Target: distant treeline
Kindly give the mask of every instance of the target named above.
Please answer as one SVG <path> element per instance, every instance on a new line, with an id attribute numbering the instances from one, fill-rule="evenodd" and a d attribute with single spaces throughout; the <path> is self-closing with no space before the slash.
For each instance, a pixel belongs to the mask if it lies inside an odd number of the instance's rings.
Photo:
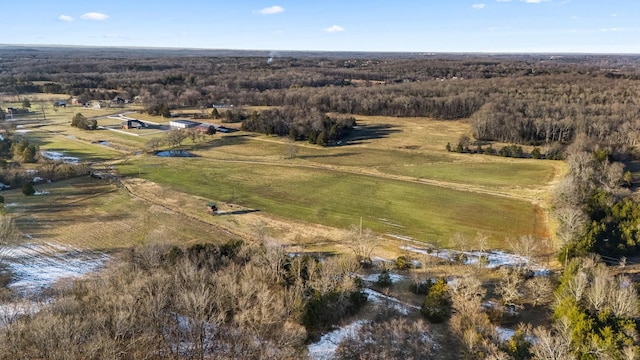
<path id="1" fill-rule="evenodd" d="M 322 114 L 370 115 L 426 117 L 451 120 L 471 118 L 474 137 L 479 140 L 529 144 L 569 143 L 578 135 L 583 134 L 607 145 L 627 149 L 637 145 L 640 138 L 640 58 L 631 56 L 547 56 L 467 55 L 401 56 L 350 54 L 334 54 L 293 57 L 261 57 L 252 52 L 244 56 L 215 56 L 216 52 L 180 51 L 166 51 L 77 49 L 70 51 L 43 49 L 36 51 L 0 49 L 0 92 L 11 95 L 39 92 L 63 93 L 82 101 L 107 100 L 117 97 L 137 102 L 152 110 L 191 107 L 211 108 L 212 104 L 269 106 L 288 107 L 302 115 L 314 108 Z M 247 127 L 271 130 L 263 113 L 259 122 L 251 120 Z M 272 121 L 273 133 L 281 134 L 284 127 L 277 111 Z M 295 118 L 294 123 L 303 124 L 307 119 Z M 311 132 L 302 128 L 299 137 Z"/>

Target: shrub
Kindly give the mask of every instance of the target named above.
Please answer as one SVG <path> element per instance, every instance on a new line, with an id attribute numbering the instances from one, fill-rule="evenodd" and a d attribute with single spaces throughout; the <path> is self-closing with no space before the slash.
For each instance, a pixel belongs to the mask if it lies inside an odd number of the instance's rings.
<path id="1" fill-rule="evenodd" d="M 97 121 L 94 119 L 88 119 L 80 113 L 76 113 L 72 119 L 71 126 L 86 130 L 93 130 L 97 128 Z"/>
<path id="2" fill-rule="evenodd" d="M 412 262 L 404 256 L 400 256 L 396 259 L 395 263 L 397 268 L 401 270 L 407 270 L 412 268 L 413 266 Z"/>
<path id="3" fill-rule="evenodd" d="M 30 182 L 28 182 L 24 184 L 22 188 L 22 193 L 27 196 L 31 196 L 35 194 L 35 190 L 33 186 Z"/>
<path id="4" fill-rule="evenodd" d="M 448 293 L 448 287 L 444 279 L 440 278 L 431 286 L 426 297 L 425 298 L 421 308 L 421 313 L 430 321 L 434 323 L 439 323 L 444 321 L 449 317 L 451 309 L 451 302 Z"/>
<path id="5" fill-rule="evenodd" d="M 536 147 L 531 151 L 531 155 L 533 159 L 541 159 L 542 157 L 543 156 L 541 151 L 540 148 Z"/>
<path id="6" fill-rule="evenodd" d="M 380 286 L 383 287 L 388 287 L 392 285 L 392 282 L 389 271 L 385 268 L 378 277 L 376 284 Z"/>

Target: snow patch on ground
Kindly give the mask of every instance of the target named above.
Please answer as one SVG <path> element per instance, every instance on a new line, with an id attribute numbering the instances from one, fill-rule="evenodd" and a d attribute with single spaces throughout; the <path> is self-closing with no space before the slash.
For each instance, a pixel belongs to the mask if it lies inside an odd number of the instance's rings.
<path id="1" fill-rule="evenodd" d="M 36 294 L 42 290 L 51 287 L 61 279 L 77 278 L 89 273 L 94 272 L 102 268 L 109 258 L 106 254 L 90 251 L 83 251 L 50 243 L 39 244 L 35 243 L 29 243 L 16 247 L 4 248 L 2 252 L 3 263 L 11 273 L 12 279 L 8 287 L 24 294 Z"/>
<path id="2" fill-rule="evenodd" d="M 8 303 L 0 304 L 0 329 L 8 324 L 15 322 L 20 317 L 27 314 L 33 314 L 38 312 L 46 302 L 35 302 L 28 300 L 18 301 Z"/>
<path id="3" fill-rule="evenodd" d="M 358 320 L 350 324 L 323 335 L 318 342 L 308 345 L 308 353 L 309 359 L 318 360 L 329 360 L 334 359 L 335 353 L 339 344 L 349 336 L 354 336 L 367 321 L 363 320 Z M 364 291 L 368 296 L 368 300 L 377 304 L 385 304 L 397 310 L 402 314 L 407 315 L 410 310 L 420 310 L 418 306 L 404 303 L 399 300 L 371 289 L 366 288 Z"/>
<path id="4" fill-rule="evenodd" d="M 430 249 L 422 248 L 418 248 L 410 246 L 401 246 L 400 248 L 406 251 L 437 257 L 446 260 L 452 260 L 464 256 L 464 265 L 477 265 L 481 261 L 485 262 L 485 267 L 491 269 L 503 267 L 514 267 L 527 266 L 533 271 L 535 275 L 542 276 L 550 275 L 550 270 L 537 264 L 528 264 L 527 259 L 521 256 L 501 251 L 494 251 L 484 252 L 474 251 L 468 252 L 445 249 L 441 249 L 437 251 Z"/>
<path id="5" fill-rule="evenodd" d="M 389 234 L 385 234 L 386 236 L 400 240 L 412 242 L 415 242 L 416 240 L 408 236 L 396 234 L 387 233 Z"/>
<path id="6" fill-rule="evenodd" d="M 48 191 L 35 191 L 33 195 L 39 196 L 40 195 L 47 195 L 51 193 Z"/>
<path id="7" fill-rule="evenodd" d="M 496 326 L 496 332 L 501 342 L 504 342 L 509 340 L 515 335 L 516 331 L 512 329 Z"/>
<path id="8" fill-rule="evenodd" d="M 408 315 L 410 310 L 419 310 L 420 307 L 402 302 L 397 299 L 383 294 L 371 289 L 367 288 L 363 290 L 368 296 L 368 301 L 379 304 L 384 303 L 396 310 L 400 313 L 404 315 Z"/>
<path id="9" fill-rule="evenodd" d="M 385 263 L 394 263 L 394 261 L 389 259 L 381 258 L 383 257 L 374 256 L 373 258 L 372 256 L 372 260 L 375 264 L 376 262 Z"/>
<path id="10" fill-rule="evenodd" d="M 339 343 L 348 337 L 355 335 L 360 328 L 367 322 L 363 320 L 358 320 L 348 325 L 323 335 L 318 342 L 308 345 L 308 355 L 309 359 L 318 360 L 329 360 L 334 358 L 336 350 L 337 350 Z"/>
<path id="11" fill-rule="evenodd" d="M 403 275 L 389 272 L 389 276 L 393 284 L 401 281 L 407 278 Z M 366 281 L 371 282 L 377 282 L 381 273 L 373 273 L 360 278 Z"/>
<path id="12" fill-rule="evenodd" d="M 80 161 L 80 159 L 76 157 L 66 156 L 62 152 L 52 151 L 42 151 L 40 152 L 42 157 L 53 161 L 59 161 L 64 163 L 73 164 L 78 164 Z"/>

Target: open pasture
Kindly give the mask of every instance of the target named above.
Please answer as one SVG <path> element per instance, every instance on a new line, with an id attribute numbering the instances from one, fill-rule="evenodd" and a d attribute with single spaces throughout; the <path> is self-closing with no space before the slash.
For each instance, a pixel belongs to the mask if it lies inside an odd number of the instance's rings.
<path id="1" fill-rule="evenodd" d="M 124 176 L 140 176 L 179 191 L 186 192 L 217 201 L 233 202 L 277 216 L 342 228 L 358 223 L 361 216 L 364 220 L 364 226 L 381 233 L 390 233 L 414 238 L 420 241 L 446 243 L 457 231 L 473 237 L 479 231 L 492 235 L 492 246 L 502 247 L 505 237 L 516 237 L 527 234 L 542 235 L 544 227 L 537 207 L 526 201 L 409 182 L 350 173 L 337 170 L 317 169 L 247 161 L 217 161 L 206 158 L 161 158 L 145 155 L 131 159 L 118 167 Z"/>
<path id="2" fill-rule="evenodd" d="M 129 155 L 144 148 L 148 137 L 135 137 L 106 130 L 84 131 L 54 121 L 27 134 L 44 148 L 70 152 L 74 156 L 90 161 L 122 159 L 117 168 L 122 176 L 146 178 L 163 187 L 213 201 L 236 203 L 259 211 L 264 215 L 344 229 L 363 220 L 365 226 L 379 233 L 446 245 L 455 233 L 463 233 L 470 239 L 480 232 L 490 235 L 490 246 L 497 248 L 506 248 L 505 239 L 531 234 L 541 237 L 549 236 L 547 220 L 538 200 L 561 171 L 562 163 L 451 153 L 445 150 L 446 142 L 456 142 L 460 135 L 469 134 L 469 125 L 460 121 L 437 121 L 424 118 L 364 117 L 358 116 L 358 128 L 339 146 L 319 147 L 300 140 L 294 144 L 298 151 L 294 159 L 286 158 L 290 146 L 284 138 L 241 132 L 215 135 L 193 143 L 187 138 L 181 148 L 196 154 L 196 158 L 162 158 L 151 155 Z M 135 118 L 156 122 L 161 118 L 136 113 Z M 105 141 L 114 147 L 98 145 L 97 141 Z M 72 116 L 72 109 L 64 109 Z"/>
<path id="3" fill-rule="evenodd" d="M 202 222 L 134 198 L 125 191 L 105 181 L 93 179 L 87 176 L 49 184 L 36 185 L 36 189 L 45 194 L 31 197 L 24 196 L 19 190 L 2 191 L 5 201 L 4 213 L 14 217 L 17 228 L 27 242 L 55 243 L 64 244 L 81 249 L 91 249 L 101 251 L 108 251 L 126 248 L 132 245 L 175 242 L 185 244 L 215 240 L 225 241 L 230 238 L 228 234 Z"/>

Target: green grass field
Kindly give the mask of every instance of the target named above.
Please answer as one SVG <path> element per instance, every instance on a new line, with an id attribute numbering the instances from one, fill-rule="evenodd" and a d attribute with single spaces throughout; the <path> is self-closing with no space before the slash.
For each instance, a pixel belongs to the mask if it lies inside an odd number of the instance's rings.
<path id="1" fill-rule="evenodd" d="M 125 176 L 145 178 L 170 189 L 211 200 L 236 203 L 259 210 L 263 215 L 344 229 L 363 220 L 365 226 L 379 233 L 407 236 L 423 242 L 446 244 L 455 233 L 460 232 L 472 238 L 478 231 L 490 235 L 490 246 L 505 249 L 505 239 L 531 234 L 543 237 L 549 234 L 544 212 L 532 194 L 544 194 L 557 176 L 563 163 L 449 153 L 445 149 L 445 144 L 470 131 L 466 122 L 439 121 L 417 118 L 407 119 L 387 117 L 358 117 L 359 127 L 345 145 L 323 148 L 303 142 L 295 143 L 299 150 L 295 159 L 286 159 L 288 146 L 286 139 L 242 132 L 216 135 L 202 142 L 184 141 L 182 148 L 193 152 L 197 158 L 162 158 L 147 154 L 133 155 L 143 149 L 149 137 L 135 137 L 106 130 L 84 131 L 70 127 L 69 120 L 79 110 L 87 116 L 107 115 L 107 111 L 66 108 L 56 112 L 40 124 L 28 123 L 26 136 L 40 144 L 43 149 L 57 150 L 90 161 L 123 159 L 116 168 Z M 135 114 L 131 117 L 160 122 L 161 118 Z M 108 141 L 113 148 L 95 144 L 99 140 Z"/>
<path id="2" fill-rule="evenodd" d="M 122 174 L 128 176 L 140 176 L 171 187 L 175 190 L 194 194 L 209 199 L 228 202 L 235 198 L 237 203 L 282 217 L 343 228 L 357 223 L 362 216 L 366 226 L 378 232 L 410 236 L 421 241 L 446 243 L 457 231 L 474 237 L 477 231 L 491 234 L 493 246 L 499 246 L 505 238 L 536 233 L 540 220 L 534 206 L 529 202 L 490 195 L 342 172 L 266 164 L 217 161 L 205 158 L 159 158 L 146 155 L 135 158 L 118 167 Z"/>

